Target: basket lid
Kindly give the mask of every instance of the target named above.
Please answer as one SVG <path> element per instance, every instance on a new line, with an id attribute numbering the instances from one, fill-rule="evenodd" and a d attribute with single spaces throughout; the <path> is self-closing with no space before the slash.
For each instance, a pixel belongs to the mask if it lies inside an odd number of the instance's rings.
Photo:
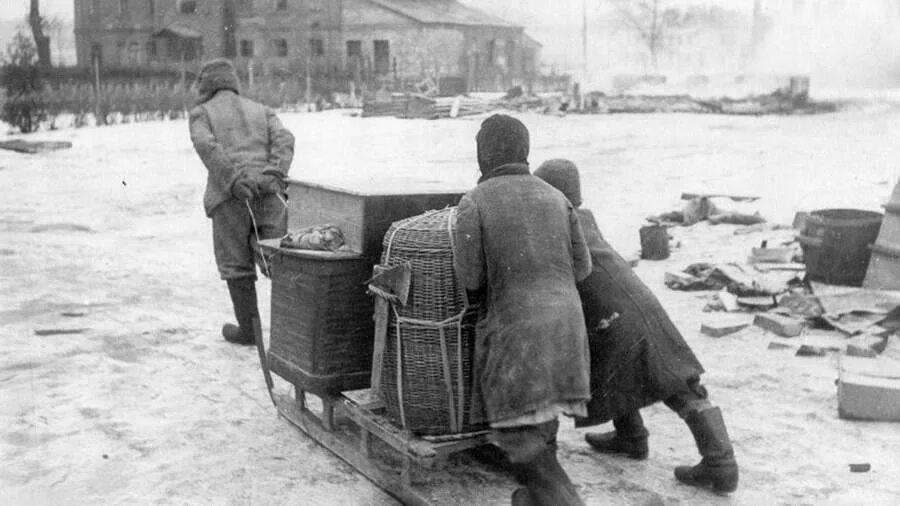
<path id="1" fill-rule="evenodd" d="M 270 254 L 277 252 L 283 254 L 300 258 L 321 260 L 328 261 L 353 260 L 365 258 L 364 255 L 348 251 L 340 251 L 334 252 L 322 250 L 305 250 L 280 247 L 280 239 L 268 239 L 259 241 L 260 248 Z"/>

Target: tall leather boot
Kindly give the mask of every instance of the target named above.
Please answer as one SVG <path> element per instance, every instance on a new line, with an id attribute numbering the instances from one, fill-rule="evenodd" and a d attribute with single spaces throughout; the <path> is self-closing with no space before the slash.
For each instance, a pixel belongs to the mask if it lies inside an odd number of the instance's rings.
<path id="1" fill-rule="evenodd" d="M 557 460 L 555 447 L 544 450 L 530 463 L 517 465 L 516 474 L 517 480 L 525 486 L 514 491 L 511 502 L 513 506 L 583 506 L 583 503 L 570 479 Z"/>
<path id="2" fill-rule="evenodd" d="M 240 278 L 226 281 L 228 287 L 238 325 L 225 324 L 222 329 L 222 334 L 225 340 L 232 343 L 244 345 L 251 345 L 255 344 L 252 322 L 254 318 L 259 318 L 254 278 Z"/>
<path id="3" fill-rule="evenodd" d="M 680 466 L 675 469 L 675 477 L 681 482 L 691 486 L 704 487 L 711 486 L 716 493 L 727 493 L 736 490 L 739 476 L 737 463 L 734 457 L 733 449 L 719 408 L 712 408 L 699 411 L 692 411 L 685 420 L 693 435 L 698 449 L 702 457 L 701 462 L 694 466 Z"/>
<path id="4" fill-rule="evenodd" d="M 589 433 L 585 435 L 585 441 L 596 450 L 602 453 L 613 454 L 623 454 L 630 459 L 643 460 L 647 458 L 649 453 L 648 440 L 649 433 L 644 426 L 640 412 L 636 410 L 624 416 L 613 419 L 614 431 L 603 433 Z"/>

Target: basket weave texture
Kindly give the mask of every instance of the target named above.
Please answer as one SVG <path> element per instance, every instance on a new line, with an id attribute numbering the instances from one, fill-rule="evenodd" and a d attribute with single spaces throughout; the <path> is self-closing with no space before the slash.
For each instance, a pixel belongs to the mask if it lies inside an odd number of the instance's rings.
<path id="1" fill-rule="evenodd" d="M 485 427 L 470 423 L 472 404 L 472 362 L 477 311 L 467 304 L 463 289 L 459 285 L 453 268 L 452 229 L 455 219 L 456 207 L 451 207 L 395 222 L 384 237 L 382 264 L 388 266 L 410 262 L 412 273 L 409 295 L 406 306 L 391 305 L 383 363 L 382 394 L 388 416 L 404 428 L 422 435 L 434 436 L 472 432 Z"/>
<path id="2" fill-rule="evenodd" d="M 365 281 L 371 274 L 371 262 L 363 257 L 341 257 L 333 253 L 317 252 L 309 255 L 276 254 L 272 258 L 272 313 L 270 360 L 274 372 L 313 393 L 329 393 L 368 386 L 368 375 L 371 369 L 374 325 L 372 318 L 373 301 L 365 292 Z"/>

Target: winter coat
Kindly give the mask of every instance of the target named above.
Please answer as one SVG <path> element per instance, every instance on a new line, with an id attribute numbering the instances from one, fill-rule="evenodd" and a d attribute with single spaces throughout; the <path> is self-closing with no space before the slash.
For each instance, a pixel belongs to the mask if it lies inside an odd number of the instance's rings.
<path id="1" fill-rule="evenodd" d="M 588 365 L 586 337 L 583 316 L 575 283 L 590 274 L 590 260 L 575 210 L 562 194 L 529 173 L 527 164 L 507 164 L 494 169 L 460 200 L 454 236 L 454 265 L 460 281 L 467 290 L 480 292 L 481 308 L 476 330 L 476 340 L 473 364 L 475 404 L 482 399 L 487 421 L 496 422 L 521 416 L 561 402 L 581 402 L 588 398 Z M 472 421 L 482 421 L 475 410 Z"/>
<path id="2" fill-rule="evenodd" d="M 604 240 L 590 211 L 580 208 L 578 212 L 585 237 L 591 252 L 593 270 L 590 276 L 578 284 L 588 333 L 591 367 L 591 398 L 588 404 L 588 418 L 576 418 L 576 426 L 580 427 L 603 423 L 659 401 L 664 401 L 676 392 L 691 391 L 687 381 L 698 378 L 703 372 L 703 368 L 653 293 L 638 277 L 626 261 Z"/>
<path id="3" fill-rule="evenodd" d="M 293 158 L 294 137 L 281 123 L 273 111 L 262 105 L 242 97 L 230 90 L 220 90 L 207 100 L 190 111 L 190 134 L 195 149 L 208 170 L 207 186 L 204 198 L 204 205 L 207 216 L 211 216 L 213 209 L 231 197 L 232 183 L 243 175 L 249 176 L 267 170 L 276 170 L 287 176 Z"/>

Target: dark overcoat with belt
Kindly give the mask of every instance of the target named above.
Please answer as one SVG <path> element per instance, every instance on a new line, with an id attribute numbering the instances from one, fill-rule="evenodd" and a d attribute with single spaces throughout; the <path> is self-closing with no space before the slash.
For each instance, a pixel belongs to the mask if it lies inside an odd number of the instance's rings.
<path id="1" fill-rule="evenodd" d="M 590 211 L 579 208 L 578 214 L 591 254 L 593 269 L 589 277 L 578 284 L 589 338 L 591 369 L 591 398 L 588 404 L 588 418 L 576 418 L 576 426 L 580 427 L 603 423 L 659 401 L 663 401 L 679 391 L 690 391 L 689 382 L 698 378 L 704 369 L 658 300 L 627 263 L 603 238 Z"/>
<path id="2" fill-rule="evenodd" d="M 473 368 L 475 398 L 483 401 L 485 420 L 496 423 L 546 408 L 558 402 L 585 401 L 588 397 L 588 355 L 583 313 L 575 283 L 590 274 L 591 266 L 588 248 L 584 240 L 576 211 L 563 195 L 545 182 L 531 175 L 526 164 L 507 164 L 494 169 L 482 178 L 477 186 L 460 200 L 454 233 L 454 265 L 460 281 L 467 290 L 480 292 L 482 302 L 477 326 Z M 479 421 L 479 413 L 473 412 L 473 421 Z"/>

